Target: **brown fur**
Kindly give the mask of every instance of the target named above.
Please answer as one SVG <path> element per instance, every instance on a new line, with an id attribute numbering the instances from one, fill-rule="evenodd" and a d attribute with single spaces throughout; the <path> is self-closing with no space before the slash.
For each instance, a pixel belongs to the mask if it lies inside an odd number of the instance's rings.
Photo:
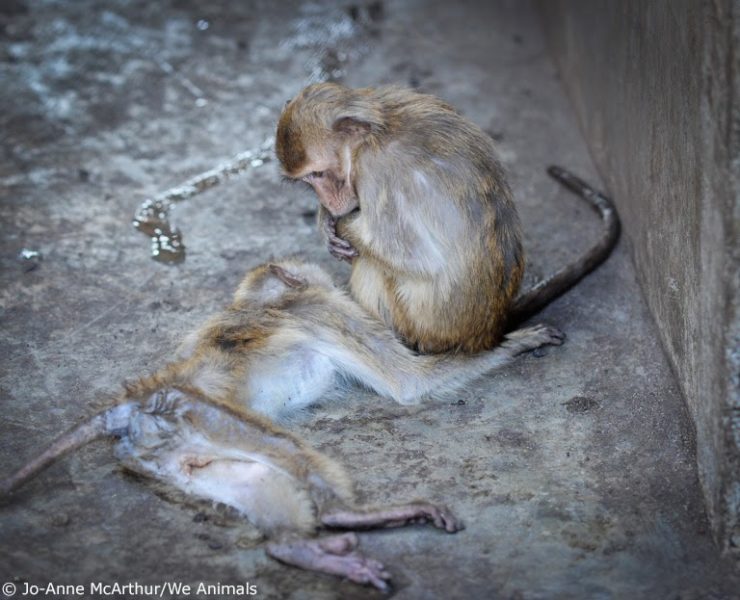
<path id="1" fill-rule="evenodd" d="M 188 336 L 181 347 L 179 359 L 156 375 L 153 383 L 144 380 L 150 387 L 179 384 L 201 387 L 205 395 L 220 402 L 238 407 L 244 406 L 275 418 L 289 417 L 297 410 L 312 403 L 309 397 L 301 399 L 299 391 L 292 393 L 281 387 L 281 381 L 300 379 L 291 363 L 305 361 L 311 373 L 329 369 L 345 378 L 355 379 L 381 394 L 402 403 L 415 403 L 432 391 L 443 393 L 489 369 L 508 363 L 519 353 L 549 343 L 560 343 L 559 334 L 534 328 L 522 343 L 503 346 L 495 351 L 474 357 L 418 356 L 400 343 L 386 327 L 335 286 L 328 275 L 316 266 L 293 261 L 258 266 L 248 273 L 236 291 L 232 304 Z M 312 366 L 314 358 L 331 356 L 332 366 Z M 395 293 L 393 274 L 389 272 L 385 285 L 389 295 Z M 488 305 L 481 300 L 467 309 L 487 310 Z M 297 390 L 325 384 L 297 382 Z M 327 371 L 325 391 L 333 385 L 334 375 Z M 262 393 L 258 390 L 276 386 L 274 392 Z M 482 334 L 471 328 L 471 337 Z M 404 316 L 402 304 L 399 318 Z M 317 398 L 325 393 L 317 390 Z"/>
<path id="2" fill-rule="evenodd" d="M 353 260 L 352 294 L 367 310 L 383 319 L 408 345 L 429 353 L 453 350 L 473 353 L 499 344 L 507 323 L 507 314 L 518 291 L 524 267 L 519 221 L 502 168 L 496 158 L 492 140 L 476 126 L 437 98 L 401 88 L 350 89 L 334 84 L 319 84 L 308 87 L 289 103 L 279 119 L 275 150 L 288 177 L 303 178 L 309 172 L 325 173 L 320 179 L 307 179 L 315 188 L 323 205 L 338 221 L 339 236 L 350 242 L 360 255 Z M 330 182 L 351 180 L 351 191 Z M 367 285 L 368 278 L 379 283 Z M 356 206 L 360 212 L 348 214 Z"/>
<path id="3" fill-rule="evenodd" d="M 389 575 L 382 565 L 356 551 L 357 537 L 347 534 L 317 540 L 305 539 L 321 527 L 351 529 L 394 527 L 426 521 L 452 534 L 462 526 L 446 508 L 421 501 L 377 510 L 355 508 L 350 479 L 342 467 L 250 408 L 249 384 L 259 379 L 258 388 L 274 386 L 266 395 L 277 404 L 265 408 L 276 412 L 287 395 L 281 385 L 297 381 L 295 390 L 317 386 L 310 381 L 312 370 L 321 371 L 320 385 L 332 386 L 336 373 L 382 387 L 400 397 L 424 393 L 415 386 L 428 372 L 440 381 L 459 375 L 455 369 L 446 369 L 443 357 L 416 357 L 380 323 L 375 321 L 342 292 L 335 289 L 328 275 L 315 266 L 289 262 L 261 266 L 248 273 L 235 295 L 232 305 L 194 332 L 182 346 L 179 359 L 155 372 L 127 383 L 113 404 L 63 435 L 44 452 L 0 483 L 0 496 L 11 492 L 64 454 L 103 436 L 118 437 L 116 452 L 124 468 L 201 499 L 215 501 L 238 510 L 271 540 L 266 552 L 275 558 L 293 565 L 340 576 L 386 589 Z M 557 332 L 539 329 L 512 336 L 510 348 L 483 360 L 480 365 L 503 364 L 518 354 L 544 343 L 561 343 Z M 314 388 L 302 402 L 307 406 L 323 390 Z M 472 357 L 463 364 L 472 374 L 480 370 Z M 336 365 L 320 360 L 329 355 Z M 275 360 L 280 371 L 274 375 Z"/>
<path id="4" fill-rule="evenodd" d="M 354 533 L 311 540 L 319 528 L 360 529 L 404 526 L 411 523 L 428 522 L 452 534 L 463 527 L 446 508 L 423 502 L 418 502 L 375 510 L 353 508 L 350 482 L 342 467 L 305 445 L 303 441 L 250 411 L 208 397 L 195 387 L 172 383 L 173 370 L 129 384 L 120 399 L 122 403 L 90 418 L 59 438 L 45 451 L 6 480 L 0 480 L 0 494 L 8 494 L 67 452 L 106 435 L 118 437 L 117 454 L 125 471 L 151 479 L 170 498 L 190 503 L 193 498 L 221 503 L 247 519 L 271 540 L 266 549 L 269 555 L 279 560 L 299 567 L 345 577 L 386 590 L 390 575 L 380 563 L 364 556 L 356 549 L 358 542 Z"/>

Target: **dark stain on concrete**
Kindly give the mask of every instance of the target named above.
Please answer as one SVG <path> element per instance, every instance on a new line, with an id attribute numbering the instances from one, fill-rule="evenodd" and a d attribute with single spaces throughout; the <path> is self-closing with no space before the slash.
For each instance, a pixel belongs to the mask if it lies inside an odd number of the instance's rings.
<path id="1" fill-rule="evenodd" d="M 598 407 L 599 405 L 597 401 L 592 398 L 583 396 L 575 396 L 563 403 L 569 413 L 573 413 L 580 414 L 588 412 Z"/>

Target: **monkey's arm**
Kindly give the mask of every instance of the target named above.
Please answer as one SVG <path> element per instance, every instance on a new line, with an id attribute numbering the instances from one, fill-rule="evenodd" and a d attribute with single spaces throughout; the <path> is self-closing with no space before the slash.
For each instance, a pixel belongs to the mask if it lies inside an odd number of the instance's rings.
<path id="1" fill-rule="evenodd" d="M 266 548 L 268 555 L 281 562 L 305 569 L 348 578 L 356 583 L 370 584 L 383 591 L 387 591 L 390 575 L 380 562 L 366 557 L 356 550 L 359 543 L 357 536 L 352 532 L 320 539 L 303 539 L 280 542 L 269 543 Z"/>
<path id="2" fill-rule="evenodd" d="M 367 511 L 341 510 L 329 512 L 321 516 L 321 524 L 329 528 L 352 529 L 370 529 L 402 527 L 414 523 L 422 523 L 431 522 L 435 527 L 443 529 L 449 533 L 454 533 L 464 528 L 461 522 L 444 506 L 438 506 L 425 502 L 417 502 L 381 510 Z"/>
<path id="3" fill-rule="evenodd" d="M 330 254 L 339 260 L 343 260 L 351 263 L 353 259 L 359 255 L 358 251 L 352 246 L 350 242 L 342 238 L 337 235 L 337 221 L 328 211 L 323 205 L 319 204 L 318 215 L 318 228 L 326 242 Z"/>
<path id="4" fill-rule="evenodd" d="M 335 337 L 331 343 L 332 347 L 324 350 L 342 375 L 356 380 L 380 394 L 403 404 L 417 404 L 425 395 L 449 392 L 458 388 L 486 372 L 510 364 L 518 355 L 545 345 L 561 345 L 565 335 L 556 328 L 538 325 L 517 330 L 508 334 L 499 346 L 492 350 L 473 355 L 457 354 L 433 355 L 416 355 L 393 336 L 391 332 L 382 328 L 357 332 L 351 338 L 345 334 Z"/>

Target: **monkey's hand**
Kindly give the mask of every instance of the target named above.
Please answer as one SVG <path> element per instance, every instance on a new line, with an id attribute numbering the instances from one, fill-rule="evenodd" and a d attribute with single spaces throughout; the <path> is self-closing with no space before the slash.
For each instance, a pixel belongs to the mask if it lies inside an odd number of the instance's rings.
<path id="1" fill-rule="evenodd" d="M 337 235 L 337 220 L 324 209 L 319 211 L 319 226 L 322 234 L 326 240 L 328 249 L 331 255 L 338 259 L 351 263 L 355 257 L 359 256 L 358 251 L 346 240 Z"/>
<path id="2" fill-rule="evenodd" d="M 516 330 L 507 334 L 499 348 L 505 348 L 511 352 L 513 356 L 529 351 L 538 349 L 543 346 L 550 345 L 558 346 L 563 344 L 566 336 L 563 332 L 554 327 L 540 324 Z"/>

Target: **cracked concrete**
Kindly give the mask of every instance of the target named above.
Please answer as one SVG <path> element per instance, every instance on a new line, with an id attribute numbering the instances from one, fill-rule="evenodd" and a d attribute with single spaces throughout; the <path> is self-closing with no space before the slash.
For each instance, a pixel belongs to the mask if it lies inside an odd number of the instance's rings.
<path id="1" fill-rule="evenodd" d="M 331 78 L 359 86 L 398 81 L 443 96 L 494 136 L 507 167 L 525 228 L 529 281 L 558 267 L 588 246 L 598 230 L 589 209 L 546 177 L 545 166 L 556 162 L 601 185 L 548 55 L 534 13 L 523 3 L 369 2 L 168 2 L 11 1 L 0 6 L 0 96 L 2 221 L 0 307 L 2 349 L 0 447 L 6 472 L 103 401 L 123 380 L 162 365 L 184 332 L 226 303 L 245 270 L 273 257 L 296 254 L 325 265 L 342 282 L 349 271 L 326 253 L 312 223 L 315 200 L 307 193 L 282 184 L 274 160 L 175 205 L 169 217 L 181 229 L 188 256 L 176 266 L 150 260 L 149 240 L 130 225 L 141 202 L 271 137 L 282 104 L 309 81 Z M 697 479 L 691 426 L 637 285 L 624 240 L 606 264 L 537 318 L 566 330 L 568 342 L 481 379 L 460 394 L 414 408 L 400 407 L 358 389 L 336 404 L 320 406 L 292 427 L 319 448 L 351 466 L 361 500 L 382 505 L 424 496 L 449 503 L 469 525 L 454 537 L 423 527 L 361 535 L 363 549 L 391 567 L 397 598 L 737 598 L 738 578 L 711 542 Z M 284 567 L 267 559 L 252 528 L 204 507 L 178 504 L 143 482 L 120 473 L 105 443 L 91 446 L 51 468 L 0 509 L 0 581 L 78 583 L 102 581 L 255 583 L 264 598 L 371 598 L 381 594 L 348 583 Z M 23 248 L 41 252 L 42 260 L 18 258 Z"/>

